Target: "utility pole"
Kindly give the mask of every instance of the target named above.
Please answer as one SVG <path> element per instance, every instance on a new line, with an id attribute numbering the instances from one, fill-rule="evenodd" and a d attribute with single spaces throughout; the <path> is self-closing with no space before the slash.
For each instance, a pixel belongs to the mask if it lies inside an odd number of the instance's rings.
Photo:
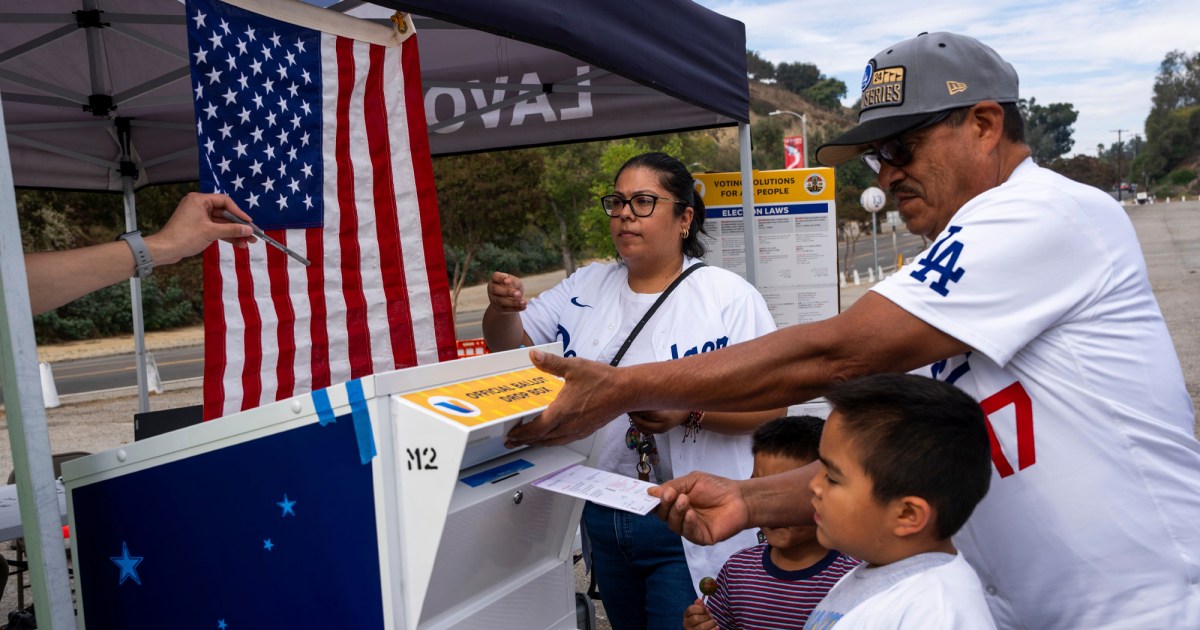
<path id="1" fill-rule="evenodd" d="M 1113 132 L 1118 133 L 1118 142 L 1116 147 L 1117 151 L 1117 159 L 1118 163 L 1117 172 L 1117 183 L 1118 201 L 1120 202 L 1122 198 L 1122 191 L 1121 187 L 1123 180 L 1123 170 L 1122 166 L 1123 146 L 1121 139 L 1121 133 L 1129 131 L 1122 129 L 1112 130 Z"/>

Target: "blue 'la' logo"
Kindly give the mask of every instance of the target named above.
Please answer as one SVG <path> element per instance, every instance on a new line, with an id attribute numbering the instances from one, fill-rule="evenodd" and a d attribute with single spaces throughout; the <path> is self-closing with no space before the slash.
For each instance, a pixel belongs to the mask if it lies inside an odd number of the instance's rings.
<path id="1" fill-rule="evenodd" d="M 937 242 L 926 256 L 915 263 L 921 268 L 910 272 L 911 277 L 923 283 L 927 280 L 928 275 L 931 271 L 938 273 L 939 279 L 930 284 L 929 288 L 942 296 L 947 296 L 949 292 L 948 282 L 959 282 L 965 272 L 965 268 L 957 267 L 959 257 L 963 250 L 963 244 L 959 241 L 950 239 L 956 234 L 962 230 L 961 226 L 951 226 L 943 239 Z"/>
<path id="2" fill-rule="evenodd" d="M 865 68 L 861 83 L 861 90 L 865 91 L 869 84 L 870 84 L 870 80 L 874 70 L 872 61 L 867 64 Z"/>

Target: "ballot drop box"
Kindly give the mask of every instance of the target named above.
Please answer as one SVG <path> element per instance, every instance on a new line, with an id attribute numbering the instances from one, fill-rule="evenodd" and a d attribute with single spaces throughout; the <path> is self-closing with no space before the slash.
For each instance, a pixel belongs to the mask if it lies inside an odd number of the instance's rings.
<path id="1" fill-rule="evenodd" d="M 504 448 L 507 431 L 545 409 L 563 383 L 531 366 L 526 349 L 376 374 L 76 460 L 64 465 L 80 628 L 91 630 L 322 628 L 350 629 L 521 628 L 575 628 L 575 602 L 571 551 L 582 501 L 532 486 L 533 481 L 590 458 L 591 439 L 559 447 Z M 556 343 L 542 349 L 561 354 Z"/>

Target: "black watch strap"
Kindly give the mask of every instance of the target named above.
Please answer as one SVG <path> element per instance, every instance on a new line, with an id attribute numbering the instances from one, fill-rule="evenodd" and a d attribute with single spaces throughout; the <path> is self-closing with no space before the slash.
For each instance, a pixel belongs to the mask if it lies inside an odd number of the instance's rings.
<path id="1" fill-rule="evenodd" d="M 117 240 L 122 240 L 126 242 L 131 249 L 134 257 L 135 267 L 135 277 L 140 278 L 150 275 L 154 267 L 154 263 L 145 244 L 144 240 L 140 231 L 135 230 L 120 235 Z"/>

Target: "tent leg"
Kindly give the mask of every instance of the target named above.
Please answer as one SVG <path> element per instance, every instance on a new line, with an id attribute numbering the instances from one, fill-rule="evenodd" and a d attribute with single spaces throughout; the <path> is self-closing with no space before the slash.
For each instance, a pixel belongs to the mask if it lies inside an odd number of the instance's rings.
<path id="1" fill-rule="evenodd" d="M 130 287 L 133 331 L 138 389 L 138 413 L 145 413 L 149 411 L 145 340 L 141 283 L 139 277 L 130 278 Z M 135 176 L 127 172 L 122 175 L 126 231 L 133 231 L 137 229 L 136 197 L 133 189 Z M 124 154 L 123 162 L 131 164 L 132 157 L 129 153 L 129 125 L 118 124 L 118 129 Z"/>
<path id="2" fill-rule="evenodd" d="M 754 193 L 752 159 L 752 148 L 751 129 L 749 123 L 738 123 L 739 148 L 741 171 L 741 182 L 744 230 L 746 279 L 750 284 L 757 286 L 756 279 L 757 274 L 756 263 L 757 224 L 754 214 Z"/>
<path id="3" fill-rule="evenodd" d="M 21 512 L 21 518 L 39 627 L 63 630 L 76 627 L 62 537 L 61 518 L 51 455 L 51 448 L 43 403 L 25 266 L 16 209 L 11 166 L 2 111 L 0 105 L 0 293 L 3 303 L 0 313 L 0 351 L 7 420 Z"/>

